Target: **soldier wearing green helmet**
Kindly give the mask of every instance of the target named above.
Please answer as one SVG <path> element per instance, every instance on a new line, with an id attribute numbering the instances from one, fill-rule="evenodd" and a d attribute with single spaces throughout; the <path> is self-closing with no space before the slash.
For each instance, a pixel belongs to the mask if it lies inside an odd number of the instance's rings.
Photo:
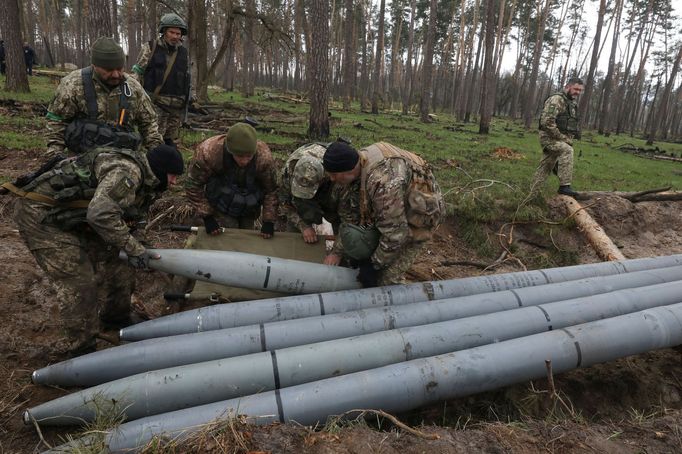
<path id="1" fill-rule="evenodd" d="M 211 137 L 198 145 L 190 162 L 186 184 L 186 194 L 198 217 L 202 217 L 207 233 L 214 235 L 222 233 L 221 227 L 247 229 L 253 229 L 257 217 L 261 217 L 261 233 L 264 239 L 274 236 L 274 224 L 277 218 L 277 192 L 275 162 L 268 146 L 256 138 L 256 131 L 251 125 L 244 123 L 237 123 L 230 127 L 226 134 Z"/>
<path id="2" fill-rule="evenodd" d="M 187 34 L 187 24 L 181 17 L 173 13 L 169 13 L 162 16 L 158 30 L 160 35 L 158 39 L 150 41 L 144 45 L 136 63 L 133 67 L 133 72 L 153 101 L 159 118 L 159 129 L 166 144 L 174 146 L 178 138 L 180 129 L 187 104 L 191 102 L 190 85 L 190 63 L 187 49 L 182 46 L 182 37 Z"/>

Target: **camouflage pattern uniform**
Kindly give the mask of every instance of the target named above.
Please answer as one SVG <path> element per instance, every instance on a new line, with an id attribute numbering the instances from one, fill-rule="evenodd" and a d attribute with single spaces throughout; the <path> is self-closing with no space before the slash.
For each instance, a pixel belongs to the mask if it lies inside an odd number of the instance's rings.
<path id="1" fill-rule="evenodd" d="M 571 185 L 573 175 L 573 134 L 561 132 L 557 126 L 557 116 L 565 112 L 571 112 L 572 117 L 577 117 L 577 104 L 574 99 L 570 99 L 565 93 L 559 92 L 549 97 L 545 102 L 539 121 L 539 132 L 540 142 L 543 149 L 543 158 L 537 168 L 532 181 L 529 198 L 533 197 L 539 190 L 540 186 L 544 183 L 554 167 L 558 163 L 559 186 Z"/>
<path id="2" fill-rule="evenodd" d="M 87 117 L 88 111 L 81 75 L 80 69 L 70 73 L 62 79 L 54 97 L 48 108 L 47 119 L 47 153 L 49 157 L 65 153 L 66 147 L 64 137 L 65 129 L 72 120 L 78 117 Z M 151 101 L 140 84 L 130 76 L 124 76 L 132 93 L 129 99 L 129 110 L 127 114 L 132 125 L 136 126 L 143 139 L 143 146 L 147 149 L 151 149 L 162 143 L 163 139 L 158 130 L 157 121 L 157 116 Z M 121 91 L 120 85 L 112 88 L 101 82 L 94 70 L 93 77 L 98 109 L 98 120 L 111 124 L 116 124 L 119 120 L 118 116 Z"/>
<path id="3" fill-rule="evenodd" d="M 167 96 L 160 94 L 154 97 L 153 102 L 158 118 L 158 124 L 159 132 L 164 139 L 170 139 L 175 143 L 179 137 L 179 131 L 182 125 L 186 99 L 173 96 Z M 136 63 L 133 67 L 133 77 L 141 84 L 143 84 L 145 70 L 152 55 L 153 50 L 149 43 L 145 43 Z M 169 55 L 179 50 L 173 46 L 169 46 L 161 36 L 156 41 L 156 46 L 165 49 Z"/>
<path id="4" fill-rule="evenodd" d="M 303 192 L 314 195 L 302 201 L 312 203 L 321 209 L 324 218 L 331 223 L 336 233 L 339 224 L 337 211 L 340 186 L 332 183 L 324 172 L 322 161 L 326 149 L 322 144 L 312 143 L 301 147 L 294 151 L 287 160 L 280 172 L 278 181 L 279 191 L 279 210 L 280 216 L 286 218 L 287 222 L 286 230 L 290 232 L 300 232 L 313 227 L 313 223 L 305 221 L 301 216 L 295 204 L 298 199 L 291 192 L 297 192 L 291 188 L 296 184 L 298 192 Z M 297 167 L 297 163 L 302 159 L 319 161 L 319 170 L 309 166 Z M 319 188 L 324 189 L 318 193 Z"/>
<path id="5" fill-rule="evenodd" d="M 379 244 L 370 258 L 375 268 L 381 270 L 378 285 L 387 285 L 404 283 L 404 275 L 418 256 L 445 214 L 445 209 L 440 191 L 429 168 L 423 168 L 424 173 L 431 178 L 435 189 L 434 194 L 438 207 L 434 215 L 434 225 L 426 229 L 416 229 L 408 221 L 412 213 L 409 201 L 410 195 L 415 189 L 413 182 L 415 175 L 412 164 L 400 157 L 384 158 L 366 172 L 364 168 L 360 177 L 344 188 L 339 205 L 339 212 L 342 222 L 364 225 L 373 224 L 381 233 Z M 358 150 L 361 166 L 367 167 L 370 154 L 382 153 L 377 144 L 397 149 L 389 144 L 380 143 Z M 366 218 L 362 220 L 362 193 L 363 179 L 366 195 L 368 212 Z M 343 245 L 337 238 L 332 254 L 342 255 Z"/>
<path id="6" fill-rule="evenodd" d="M 103 152 L 95 158 L 91 171 L 98 184 L 87 208 L 87 224 L 71 230 L 63 230 L 45 219 L 53 207 L 25 198 L 18 199 L 15 214 L 20 234 L 39 265 L 47 275 L 56 290 L 60 316 L 58 321 L 61 336 L 54 346 L 57 354 L 61 355 L 93 347 L 100 320 L 116 322 L 125 320 L 130 310 L 130 300 L 134 285 L 134 272 L 118 256 L 120 249 L 132 256 L 138 256 L 145 252 L 145 247 L 131 235 L 129 227 L 123 220 L 123 210 L 130 207 L 138 207 L 142 202 L 139 191 L 143 183 L 158 184 L 150 168 L 143 169 L 133 160 L 115 152 Z M 47 179 L 39 184 L 32 191 L 53 197 L 55 192 Z M 58 167 L 71 160 L 63 160 Z"/>
<path id="7" fill-rule="evenodd" d="M 186 194 L 198 217 L 214 216 L 223 227 L 232 228 L 253 229 L 257 216 L 236 218 L 223 214 L 210 205 L 206 197 L 204 189 L 210 178 L 223 172 L 223 157 L 225 133 L 208 139 L 198 145 L 188 165 L 188 170 L 185 184 Z M 277 222 L 277 191 L 275 161 L 267 145 L 261 141 L 257 141 L 257 149 L 253 159 L 256 159 L 256 182 L 263 192 L 263 202 L 261 218 L 262 222 Z M 238 182 L 242 184 L 246 178 L 246 168 L 236 168 Z"/>

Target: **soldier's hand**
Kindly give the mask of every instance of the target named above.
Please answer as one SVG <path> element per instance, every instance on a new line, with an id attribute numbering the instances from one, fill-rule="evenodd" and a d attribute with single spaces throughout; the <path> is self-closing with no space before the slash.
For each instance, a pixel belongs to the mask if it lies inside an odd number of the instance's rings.
<path id="1" fill-rule="evenodd" d="M 564 142 L 569 145 L 572 146 L 573 144 L 573 139 L 569 136 L 565 136 L 565 138 Z"/>
<path id="2" fill-rule="evenodd" d="M 306 227 L 302 232 L 304 242 L 310 244 L 317 243 L 318 239 L 314 228 L 312 227 Z"/>
<path id="3" fill-rule="evenodd" d="M 214 216 L 209 215 L 203 218 L 204 223 L 206 232 L 211 235 L 218 235 L 222 233 L 222 229 L 217 221 Z"/>
<path id="4" fill-rule="evenodd" d="M 341 260 L 341 256 L 334 254 L 330 254 L 325 257 L 325 258 L 323 262 L 325 265 L 337 266 L 340 264 Z"/>
<path id="5" fill-rule="evenodd" d="M 267 239 L 272 238 L 274 235 L 274 223 L 272 222 L 263 222 L 262 225 L 261 230 L 261 234 L 262 238 Z"/>
<path id="6" fill-rule="evenodd" d="M 151 252 L 145 251 L 141 255 L 137 256 L 128 256 L 128 262 L 129 266 L 139 270 L 149 270 L 149 260 L 159 260 L 161 257 L 161 255 L 155 252 Z"/>

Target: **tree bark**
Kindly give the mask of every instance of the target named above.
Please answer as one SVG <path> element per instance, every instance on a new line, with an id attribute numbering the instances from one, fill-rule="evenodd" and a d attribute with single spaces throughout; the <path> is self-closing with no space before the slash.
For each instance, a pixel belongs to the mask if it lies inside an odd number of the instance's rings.
<path id="1" fill-rule="evenodd" d="M 4 0 L 5 10 L 0 16 L 0 27 L 3 32 L 3 38 L 5 42 L 6 62 L 6 71 L 5 90 L 11 92 L 30 92 L 29 83 L 23 56 L 21 31 L 20 12 L 18 0 Z"/>
<path id="2" fill-rule="evenodd" d="M 594 83 L 594 75 L 597 66 L 599 53 L 600 42 L 606 7 L 606 0 L 600 0 L 600 5 L 599 9 L 594 41 L 592 51 L 592 55 L 587 77 L 585 81 L 585 88 L 580 100 L 579 107 L 579 117 L 584 124 L 584 122 Z"/>
<path id="3" fill-rule="evenodd" d="M 652 145 L 655 139 L 658 125 L 662 123 L 668 107 L 668 102 L 676 77 L 682 58 L 682 43 L 680 43 L 676 58 L 673 64 L 670 75 L 661 98 L 660 104 L 656 114 L 655 119 L 650 127 L 647 139 L 647 145 Z M 652 109 L 655 107 L 652 104 Z"/>
<path id="4" fill-rule="evenodd" d="M 479 124 L 479 134 L 489 134 L 491 115 L 492 117 L 491 106 L 488 97 L 492 95 L 492 89 L 494 74 L 493 65 L 494 39 L 495 15 L 494 0 L 487 0 L 486 5 L 485 44 L 485 55 L 482 82 L 480 106 L 479 113 L 480 117 Z"/>
<path id="5" fill-rule="evenodd" d="M 546 0 L 544 7 L 541 11 L 538 8 L 538 24 L 530 76 L 526 88 L 525 96 L 526 104 L 524 110 L 524 125 L 525 129 L 530 129 L 536 107 L 536 88 L 540 59 L 542 54 L 544 33 L 548 15 L 551 4 L 551 0 Z"/>
<path id="6" fill-rule="evenodd" d="M 376 44 L 375 63 L 372 81 L 372 95 L 371 110 L 372 114 L 379 114 L 379 100 L 381 96 L 382 88 L 384 49 L 384 33 L 385 0 L 381 0 L 380 3 Z"/>
<path id="7" fill-rule="evenodd" d="M 113 26 L 112 28 L 110 1 L 108 0 L 89 0 L 88 19 L 88 28 L 91 45 L 99 37 L 103 36 L 108 37 L 113 37 Z"/>
<path id="8" fill-rule="evenodd" d="M 413 70 L 412 66 L 415 28 L 416 0 L 411 0 L 410 5 L 410 22 L 408 36 L 407 54 L 403 89 L 402 104 L 402 113 L 406 116 L 408 113 L 411 100 L 411 85 L 413 78 Z"/>
<path id="9" fill-rule="evenodd" d="M 432 90 L 433 56 L 433 52 L 435 40 L 438 0 L 431 0 L 430 4 L 429 19 L 426 38 L 422 74 L 422 85 L 420 101 L 420 120 L 425 123 L 430 121 L 429 114 L 431 104 Z"/>
<path id="10" fill-rule="evenodd" d="M 559 200 L 564 206 L 569 216 L 572 216 L 575 221 L 579 231 L 582 232 L 589 243 L 601 259 L 607 261 L 625 260 L 626 258 L 622 253 L 606 234 L 603 229 L 575 199 L 567 196 L 558 196 Z"/>
<path id="11" fill-rule="evenodd" d="M 616 51 L 618 46 L 620 26 L 621 16 L 623 5 L 623 0 L 616 0 L 615 11 L 615 20 L 613 32 L 612 46 L 610 52 L 607 73 L 603 85 L 603 90 L 601 111 L 599 117 L 598 133 L 603 135 L 608 131 L 608 127 L 611 107 L 610 100 L 614 77 Z"/>
<path id="12" fill-rule="evenodd" d="M 350 109 L 352 98 L 352 89 L 354 81 L 354 75 L 353 73 L 355 61 L 355 53 L 353 39 L 353 29 L 354 25 L 353 12 L 354 7 L 353 0 L 345 0 L 345 34 L 344 63 L 344 76 L 343 81 L 344 85 L 343 106 L 343 111 L 350 111 Z"/>
<path id="13" fill-rule="evenodd" d="M 329 32 L 329 4 L 324 0 L 312 0 L 310 9 L 312 22 L 311 37 L 315 44 L 310 50 L 310 54 L 308 72 L 310 108 L 308 135 L 314 139 L 322 139 L 329 136 L 328 99 L 329 94 L 328 83 L 328 54 Z"/>

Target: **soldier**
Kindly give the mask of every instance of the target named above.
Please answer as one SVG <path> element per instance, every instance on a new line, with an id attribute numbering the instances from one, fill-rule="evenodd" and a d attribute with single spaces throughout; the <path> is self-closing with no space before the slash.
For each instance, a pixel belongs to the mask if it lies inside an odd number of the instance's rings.
<path id="1" fill-rule="evenodd" d="M 4 45 L 4 40 L 0 39 L 0 74 L 4 75 L 6 72 L 6 63 L 5 58 L 6 60 L 6 55 Z"/>
<path id="2" fill-rule="evenodd" d="M 23 47 L 24 58 L 26 67 L 27 74 L 31 76 L 33 75 L 33 65 L 34 67 L 36 57 L 34 49 L 30 46 L 28 42 L 24 42 Z"/>
<path id="3" fill-rule="evenodd" d="M 332 182 L 346 186 L 339 203 L 339 214 L 343 223 L 331 254 L 326 257 L 324 263 L 330 265 L 338 265 L 343 255 L 359 262 L 359 281 L 366 287 L 402 283 L 404 275 L 440 223 L 445 211 L 442 194 L 428 164 L 419 156 L 384 142 L 377 143 L 358 151 L 343 142 L 336 142 L 329 146 L 324 155 L 323 164 Z"/>
<path id="4" fill-rule="evenodd" d="M 133 225 L 143 217 L 152 201 L 183 172 L 183 158 L 175 148 L 162 145 L 147 153 L 123 148 L 99 147 L 83 152 L 77 157 L 65 159 L 21 188 L 9 188 L 22 197 L 17 202 L 15 215 L 20 234 L 39 265 L 47 275 L 56 290 L 59 307 L 61 336 L 54 345 L 57 358 L 93 351 L 100 321 L 120 326 L 130 324 L 130 303 L 134 285 L 134 273 L 119 257 L 119 249 L 128 255 L 129 264 L 137 268 L 144 268 L 149 259 L 159 259 L 158 255 L 152 256 L 132 234 L 129 225 Z"/>
<path id="5" fill-rule="evenodd" d="M 123 73 L 125 58 L 122 48 L 111 38 L 101 37 L 96 40 L 91 51 L 91 66 L 72 72 L 62 79 L 54 97 L 48 108 L 47 154 L 51 158 L 65 154 L 67 147 L 73 154 L 97 145 L 107 145 L 136 150 L 141 142 L 145 148 L 150 149 L 162 144 L 163 140 L 158 131 L 156 112 L 151 101 L 137 81 Z"/>
<path id="6" fill-rule="evenodd" d="M 190 98 L 190 67 L 187 49 L 182 46 L 182 37 L 187 34 L 187 24 L 181 17 L 173 13 L 168 13 L 161 17 L 158 31 L 161 36 L 157 39 L 149 41 L 143 48 L 133 69 L 134 74 L 152 99 L 159 118 L 159 130 L 166 144 L 174 146 L 179 136 L 179 130 L 182 124 L 184 113 Z"/>
<path id="7" fill-rule="evenodd" d="M 559 179 L 558 193 L 573 197 L 579 194 L 571 188 L 573 172 L 573 140 L 580 138 L 579 122 L 577 114 L 577 105 L 576 98 L 583 92 L 584 84 L 580 78 L 574 77 L 569 79 L 563 91 L 553 94 L 545 101 L 539 122 L 539 132 L 540 142 L 543 148 L 543 158 L 536 170 L 527 200 L 531 198 L 539 191 L 539 187 L 543 184 L 552 170 L 558 165 L 557 172 Z"/>
<path id="8" fill-rule="evenodd" d="M 299 148 L 292 153 L 286 162 L 280 174 L 279 183 L 279 189 L 280 215 L 285 216 L 287 220 L 287 231 L 297 231 L 302 233 L 303 238 L 306 243 L 316 243 L 318 239 L 313 224 L 321 224 L 323 217 L 331 223 L 335 234 L 338 233 L 339 221 L 337 211 L 339 186 L 332 183 L 325 173 L 322 162 L 326 147 L 320 144 L 312 143 Z"/>
<path id="9" fill-rule="evenodd" d="M 223 227 L 231 228 L 252 229 L 262 210 L 262 222 L 261 233 L 263 238 L 271 238 L 274 234 L 274 223 L 277 218 L 277 202 L 275 162 L 267 145 L 263 142 L 256 139 L 255 128 L 245 123 L 236 123 L 225 134 L 212 137 L 199 144 L 189 164 L 186 192 L 187 196 L 197 215 L 203 218 L 206 232 L 213 235 L 221 234 Z"/>

